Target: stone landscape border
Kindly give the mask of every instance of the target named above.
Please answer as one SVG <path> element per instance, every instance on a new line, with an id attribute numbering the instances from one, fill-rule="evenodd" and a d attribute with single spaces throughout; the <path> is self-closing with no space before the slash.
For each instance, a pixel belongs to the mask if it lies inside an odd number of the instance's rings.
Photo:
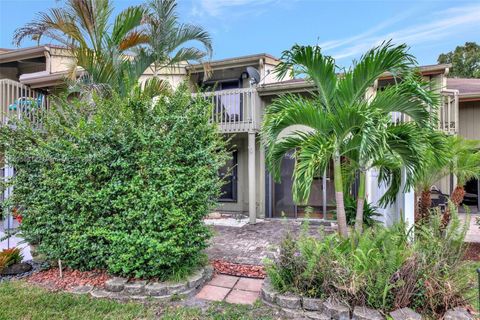
<path id="1" fill-rule="evenodd" d="M 386 318 L 380 311 L 362 306 L 355 306 L 352 311 L 348 305 L 342 303 L 336 302 L 331 299 L 319 299 L 303 297 L 291 294 L 282 294 L 276 291 L 272 286 L 268 278 L 266 278 L 261 291 L 261 296 L 264 303 L 270 306 L 281 308 L 284 312 L 301 317 L 318 320 L 328 320 L 332 319 L 339 320 L 384 320 Z M 423 320 L 422 316 L 409 308 L 402 308 L 389 313 L 390 319 L 397 320 Z M 445 313 L 443 320 L 472 320 L 475 318 L 464 308 L 457 307 Z"/>
<path id="2" fill-rule="evenodd" d="M 125 278 L 116 277 L 106 281 L 104 289 L 96 288 L 92 286 L 81 286 L 73 289 L 71 293 L 82 294 L 89 294 L 93 297 L 98 298 L 106 298 L 118 300 L 143 300 L 149 298 L 162 301 L 168 301 L 180 296 L 187 296 L 192 295 L 198 291 L 203 285 L 203 284 L 211 279 L 213 275 L 213 267 L 209 266 L 199 270 L 185 280 L 180 282 L 161 282 L 141 280 L 129 280 Z"/>

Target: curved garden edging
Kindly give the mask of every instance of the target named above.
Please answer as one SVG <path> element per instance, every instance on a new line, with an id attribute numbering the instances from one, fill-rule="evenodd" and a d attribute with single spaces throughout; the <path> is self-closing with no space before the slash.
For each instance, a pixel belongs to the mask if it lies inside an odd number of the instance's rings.
<path id="1" fill-rule="evenodd" d="M 362 306 L 355 306 L 352 310 L 348 305 L 336 302 L 331 299 L 319 299 L 303 297 L 291 294 L 282 294 L 276 291 L 272 286 L 268 278 L 266 278 L 261 291 L 261 296 L 264 303 L 270 306 L 279 308 L 288 313 L 317 320 L 328 320 L 332 319 L 339 320 L 384 320 L 385 316 L 380 311 Z M 419 320 L 423 319 L 421 315 L 409 308 L 404 308 L 393 311 L 389 315 L 392 320 Z M 466 309 L 458 307 L 446 312 L 443 320 L 473 320 L 474 318 Z"/>
<path id="2" fill-rule="evenodd" d="M 106 282 L 104 289 L 96 288 L 92 286 L 80 286 L 73 289 L 71 293 L 82 294 L 89 294 L 93 297 L 98 298 L 106 298 L 120 300 L 130 300 L 128 299 L 141 300 L 150 298 L 167 301 L 177 296 L 187 296 L 196 293 L 203 285 L 203 284 L 211 279 L 213 275 L 213 267 L 208 266 L 199 270 L 185 280 L 180 282 L 161 282 L 141 280 L 129 280 L 125 278 L 117 277 L 111 279 Z"/>

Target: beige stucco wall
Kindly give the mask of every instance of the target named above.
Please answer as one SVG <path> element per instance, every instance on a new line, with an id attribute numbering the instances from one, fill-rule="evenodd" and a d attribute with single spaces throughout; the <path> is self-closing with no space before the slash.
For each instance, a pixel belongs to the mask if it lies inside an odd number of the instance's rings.
<path id="1" fill-rule="evenodd" d="M 279 81 L 277 78 L 277 76 L 274 72 L 274 70 L 276 66 L 271 64 L 265 64 L 264 67 L 264 74 L 261 76 L 264 78 L 262 82 L 262 84 L 274 83 Z M 283 81 L 291 79 L 291 76 L 290 75 L 286 75 L 286 77 L 280 81 L 282 81 Z"/>
<path id="2" fill-rule="evenodd" d="M 48 71 L 51 73 L 63 72 L 71 69 L 73 64 L 74 64 L 74 60 L 67 50 L 64 49 L 51 47 L 50 52 L 47 63 L 46 71 Z"/>

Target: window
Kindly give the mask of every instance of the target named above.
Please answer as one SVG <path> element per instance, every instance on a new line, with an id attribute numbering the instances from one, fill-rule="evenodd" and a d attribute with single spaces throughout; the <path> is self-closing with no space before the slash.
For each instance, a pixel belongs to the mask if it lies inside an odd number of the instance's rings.
<path id="1" fill-rule="evenodd" d="M 226 165 L 222 167 L 219 171 L 219 175 L 221 179 L 224 179 L 225 183 L 221 189 L 221 194 L 219 200 L 221 202 L 237 202 L 237 174 L 238 158 L 237 151 L 232 151 L 232 157 L 227 161 Z"/>

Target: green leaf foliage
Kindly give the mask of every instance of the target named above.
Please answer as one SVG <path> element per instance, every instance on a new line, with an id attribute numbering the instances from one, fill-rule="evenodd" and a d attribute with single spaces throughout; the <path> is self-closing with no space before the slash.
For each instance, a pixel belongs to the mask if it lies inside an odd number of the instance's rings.
<path id="1" fill-rule="evenodd" d="M 452 67 L 449 73 L 449 77 L 470 78 L 480 78 L 480 46 L 475 42 L 467 42 L 463 45 L 457 46 L 455 49 L 449 52 L 440 54 L 437 60 L 439 64 L 440 63 L 445 63 L 452 64 Z"/>
<path id="2" fill-rule="evenodd" d="M 369 202 L 365 202 L 363 210 L 363 222 L 366 227 L 371 227 L 377 224 L 379 222 L 374 218 L 382 216 L 377 210 L 379 209 Z M 357 207 L 357 202 L 355 198 L 349 195 L 344 197 L 345 204 L 345 208 L 347 220 L 347 224 L 351 226 L 355 224 L 356 213 Z"/>
<path id="3" fill-rule="evenodd" d="M 10 204 L 22 209 L 23 220 L 21 231 L 27 241 L 39 244 L 39 250 L 50 259 L 61 259 L 65 265 L 83 270 L 99 268 L 121 276 L 170 278 L 183 276 L 203 261 L 202 251 L 210 234 L 202 220 L 215 203 L 221 184 L 216 172 L 226 161 L 225 145 L 215 126 L 208 121 L 212 106 L 200 99 L 192 99 L 185 86 L 174 93 L 151 100 L 138 95 L 128 98 L 94 99 L 94 104 L 83 101 L 68 102 L 60 99 L 46 118 L 42 130 L 33 130 L 27 122 L 18 123 L 14 128 L 2 127 L 0 142 L 7 153 L 8 162 L 16 169 L 16 175 L 12 182 L 15 190 Z"/>
<path id="4" fill-rule="evenodd" d="M 459 219 L 455 208 L 451 207 L 452 219 L 447 226 L 442 227 L 442 216 L 438 211 L 429 221 L 410 230 L 401 222 L 389 227 L 377 225 L 367 229 L 361 234 L 353 233 L 347 238 L 343 238 L 336 234 L 313 236 L 303 232 L 297 240 L 289 232 L 281 243 L 278 256 L 273 260 L 266 261 L 266 270 L 273 287 L 280 292 L 316 298 L 332 298 L 352 306 L 361 305 L 382 310 L 386 313 L 399 308 L 410 307 L 423 315 L 428 319 L 441 319 L 446 311 L 469 303 L 464 296 L 468 289 L 467 263 L 464 259 L 466 247 L 464 240 L 469 221 L 463 222 Z"/>

